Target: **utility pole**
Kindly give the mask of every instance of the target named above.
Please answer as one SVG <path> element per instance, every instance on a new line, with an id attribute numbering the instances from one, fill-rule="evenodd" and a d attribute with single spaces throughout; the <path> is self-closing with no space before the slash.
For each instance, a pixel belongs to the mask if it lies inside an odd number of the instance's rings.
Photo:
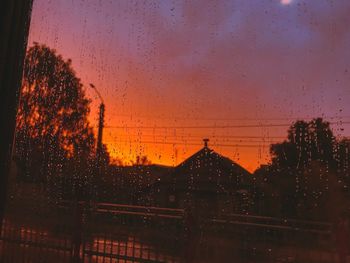
<path id="1" fill-rule="evenodd" d="M 103 102 L 102 102 L 99 107 L 99 119 L 98 134 L 97 147 L 96 152 L 98 160 L 99 159 L 101 158 L 102 150 L 102 140 L 103 132 L 104 122 L 104 118 L 105 106 Z"/>
<path id="2" fill-rule="evenodd" d="M 95 194 L 95 198 L 97 195 L 99 183 L 101 179 L 102 157 L 102 139 L 104 123 L 104 118 L 105 106 L 101 95 L 93 84 L 89 84 L 92 89 L 94 89 L 100 100 L 99 113 L 99 120 L 97 141 L 96 150 L 96 166 L 92 175 L 91 188 L 91 194 Z M 73 258 L 72 263 L 78 263 L 82 262 L 81 259 L 82 239 L 82 235 L 84 223 L 84 208 L 78 199 L 75 204 L 74 212 L 75 212 L 74 218 L 75 222 L 74 238 L 72 243 L 73 249 Z M 93 199 L 91 195 L 88 201 L 83 201 L 83 204 L 89 206 L 89 209 L 91 209 L 91 202 Z"/>
<path id="3" fill-rule="evenodd" d="M 102 145 L 102 141 L 104 122 L 105 104 L 104 105 L 103 99 L 101 95 L 96 88 L 92 83 L 90 83 L 90 87 L 95 90 L 95 91 L 99 98 L 101 102 L 100 101 L 99 112 L 99 118 L 98 133 L 97 140 L 96 155 L 99 167 L 101 164 Z"/>

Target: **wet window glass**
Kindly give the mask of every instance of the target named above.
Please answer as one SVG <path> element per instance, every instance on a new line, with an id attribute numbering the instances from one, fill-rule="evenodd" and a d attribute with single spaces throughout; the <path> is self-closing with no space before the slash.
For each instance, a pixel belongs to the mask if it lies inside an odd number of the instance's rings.
<path id="1" fill-rule="evenodd" d="M 18 101 L 11 107 L 17 111 L 13 147 L 7 177 L 5 211 L 2 219 L 0 242 L 0 261 L 9 263 L 26 262 L 248 262 L 347 262 L 350 258 L 350 54 L 350 3 L 346 0 L 222 0 L 218 1 L 202 0 L 191 1 L 179 0 L 150 1 L 132 0 L 101 1 L 91 0 L 34 0 L 27 41 L 17 40 L 25 48 Z"/>

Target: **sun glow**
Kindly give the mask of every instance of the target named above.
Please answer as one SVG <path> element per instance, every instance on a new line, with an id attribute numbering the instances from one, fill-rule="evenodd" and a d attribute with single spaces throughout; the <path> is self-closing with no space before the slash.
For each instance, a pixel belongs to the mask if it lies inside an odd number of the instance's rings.
<path id="1" fill-rule="evenodd" d="M 292 0 L 280 0 L 280 3 L 283 5 L 289 5 L 294 1 Z"/>

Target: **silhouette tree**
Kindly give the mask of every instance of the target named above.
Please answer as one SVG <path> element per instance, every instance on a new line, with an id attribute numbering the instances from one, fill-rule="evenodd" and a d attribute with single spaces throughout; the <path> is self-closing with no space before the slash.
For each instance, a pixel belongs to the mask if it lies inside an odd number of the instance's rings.
<path id="1" fill-rule="evenodd" d="M 320 118 L 312 120 L 309 124 L 310 135 L 311 145 L 311 159 L 320 161 L 330 169 L 335 169 L 336 161 L 334 153 L 337 143 L 330 126 L 329 122 L 325 122 Z"/>
<path id="2" fill-rule="evenodd" d="M 337 145 L 336 157 L 337 163 L 337 171 L 341 180 L 343 181 L 345 186 L 348 190 L 349 192 L 350 184 L 350 139 L 346 138 L 340 140 Z"/>
<path id="3" fill-rule="evenodd" d="M 336 141 L 332 131 L 328 122 L 324 122 L 320 117 L 309 122 L 302 121 L 298 121 L 293 124 L 288 131 L 288 139 L 284 142 L 271 145 L 270 150 L 272 157 L 272 164 L 282 169 L 294 170 L 292 172 L 304 170 L 311 162 L 316 160 L 321 162 L 331 168 L 335 168 L 336 161 L 335 160 L 334 151 L 336 147 Z"/>
<path id="4" fill-rule="evenodd" d="M 52 174 L 62 173 L 66 164 L 69 160 L 86 164 L 94 152 L 94 138 L 92 129 L 89 124 L 88 119 L 90 100 L 86 98 L 83 86 L 72 67 L 70 59 L 66 61 L 52 49 L 44 45 L 35 44 L 28 50 L 25 58 L 21 93 L 17 118 L 16 146 L 15 150 L 17 160 L 24 172 L 25 178 L 39 180 L 48 179 Z"/>
<path id="5" fill-rule="evenodd" d="M 149 165 L 153 163 L 148 159 L 148 157 L 146 155 L 140 156 L 141 155 L 137 155 L 136 158 L 136 160 L 131 163 L 135 166 L 140 166 Z"/>
<path id="6" fill-rule="evenodd" d="M 271 189 L 278 189 L 278 196 L 281 203 L 281 211 L 284 216 L 298 216 L 308 217 L 308 211 L 314 210 L 313 216 L 321 216 L 322 210 L 326 207 L 332 193 L 336 192 L 335 189 L 339 189 L 339 184 L 337 184 L 337 168 L 346 166 L 346 149 L 344 142 L 340 148 L 335 138 L 328 122 L 323 121 L 320 117 L 309 122 L 303 121 L 297 121 L 289 128 L 288 133 L 287 140 L 276 144 L 272 144 L 270 148 L 271 157 L 271 164 L 263 169 L 258 169 L 256 173 L 256 177 L 261 177 Z M 339 149 L 339 158 L 336 154 L 337 149 Z M 338 164 L 342 159 L 342 165 Z"/>

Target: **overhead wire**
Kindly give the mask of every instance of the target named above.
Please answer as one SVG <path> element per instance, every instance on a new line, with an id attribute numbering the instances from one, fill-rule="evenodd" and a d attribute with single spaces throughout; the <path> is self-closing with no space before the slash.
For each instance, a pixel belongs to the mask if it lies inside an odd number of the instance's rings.
<path id="1" fill-rule="evenodd" d="M 260 128 L 281 127 L 288 127 L 292 124 L 288 123 L 280 123 L 276 124 L 258 124 L 236 125 L 218 125 L 196 126 L 110 126 L 105 126 L 105 128 L 110 129 L 219 129 L 240 128 Z M 331 124 L 336 124 L 341 125 L 346 124 L 350 124 L 350 121 L 346 121 L 342 122 L 328 122 Z"/>
<path id="2" fill-rule="evenodd" d="M 134 141 L 121 140 L 117 140 L 119 141 L 111 141 L 117 143 L 123 142 L 126 143 L 151 144 L 156 144 L 171 145 L 175 145 L 194 146 L 201 146 L 204 145 L 199 143 L 195 143 L 189 142 L 191 143 L 183 142 L 171 142 L 151 141 L 138 141 L 132 142 Z M 211 144 L 216 147 L 229 147 L 242 148 L 240 147 L 247 148 L 255 148 L 259 147 L 268 146 L 268 144 L 258 144 L 254 145 L 246 144 L 232 144 L 216 143 Z"/>

